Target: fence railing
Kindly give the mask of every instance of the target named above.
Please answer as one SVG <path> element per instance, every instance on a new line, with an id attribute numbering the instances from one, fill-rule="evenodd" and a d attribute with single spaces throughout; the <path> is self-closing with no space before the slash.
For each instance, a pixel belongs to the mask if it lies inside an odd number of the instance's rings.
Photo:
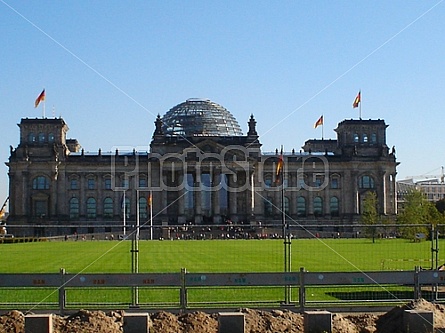
<path id="1" fill-rule="evenodd" d="M 444 300 L 441 289 L 445 284 L 445 271 L 433 270 L 354 272 L 308 272 L 301 268 L 299 272 L 283 273 L 189 273 L 184 269 L 179 273 L 96 274 L 68 274 L 62 269 L 59 274 L 0 274 L 0 309 L 37 309 L 58 310 L 62 313 L 70 309 L 87 308 L 94 309 L 115 308 L 167 309 L 185 310 L 190 309 L 252 307 L 261 308 L 286 306 L 301 311 L 308 308 L 323 306 L 388 305 L 420 298 L 438 302 Z M 285 289 L 291 290 L 291 302 L 284 304 Z"/>

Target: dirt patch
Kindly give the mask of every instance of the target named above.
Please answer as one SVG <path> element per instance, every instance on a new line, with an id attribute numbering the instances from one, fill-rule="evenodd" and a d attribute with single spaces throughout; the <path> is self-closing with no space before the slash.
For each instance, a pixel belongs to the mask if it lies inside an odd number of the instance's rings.
<path id="1" fill-rule="evenodd" d="M 436 330 L 445 328 L 445 306 L 431 303 L 421 299 L 393 309 L 385 314 L 379 315 L 370 313 L 352 314 L 333 314 L 333 333 L 398 333 L 403 331 L 403 310 L 410 309 L 432 311 L 434 315 L 434 326 Z M 89 333 L 123 333 L 123 323 L 124 311 L 113 311 L 109 312 L 80 310 L 76 314 L 64 317 L 53 314 L 53 333 L 72 333 L 76 332 Z M 198 311 L 184 314 L 175 314 L 163 311 L 150 313 L 151 321 L 150 333 L 158 332 L 167 333 L 218 333 L 218 313 L 210 314 Z M 303 315 L 287 310 L 281 310 L 265 311 L 249 309 L 241 309 L 240 311 L 245 314 L 246 333 L 274 333 L 278 332 L 297 333 L 304 331 Z M 25 333 L 24 326 L 25 318 L 24 314 L 18 311 L 10 311 L 0 316 L 0 333 Z"/>

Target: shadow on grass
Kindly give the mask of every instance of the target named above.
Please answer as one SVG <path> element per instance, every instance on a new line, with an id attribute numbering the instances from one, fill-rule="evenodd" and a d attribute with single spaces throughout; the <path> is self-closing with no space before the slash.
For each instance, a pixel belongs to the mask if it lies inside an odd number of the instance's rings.
<path id="1" fill-rule="evenodd" d="M 414 299 L 414 290 L 386 290 L 374 291 L 349 291 L 341 291 L 327 292 L 326 295 L 333 297 L 339 300 L 346 301 L 368 301 L 391 300 L 401 300 Z M 438 292 L 436 293 L 430 290 L 422 290 L 421 297 L 427 300 L 431 300 L 439 298 L 445 298 L 445 292 Z"/>

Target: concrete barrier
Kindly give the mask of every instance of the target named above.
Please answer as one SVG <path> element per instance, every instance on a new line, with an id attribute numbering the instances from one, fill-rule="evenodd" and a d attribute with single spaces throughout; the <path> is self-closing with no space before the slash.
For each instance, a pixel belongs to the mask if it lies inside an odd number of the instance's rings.
<path id="1" fill-rule="evenodd" d="M 31 314 L 25 316 L 25 333 L 53 333 L 52 315 L 50 314 Z"/>
<path id="2" fill-rule="evenodd" d="M 126 313 L 124 314 L 123 331 L 125 333 L 147 333 L 149 332 L 150 322 L 150 318 L 148 313 Z"/>
<path id="3" fill-rule="evenodd" d="M 332 333 L 332 313 L 328 311 L 304 311 L 304 333 Z"/>
<path id="4" fill-rule="evenodd" d="M 240 312 L 223 312 L 219 313 L 218 322 L 219 326 L 218 333 L 245 333 L 245 315 Z"/>
<path id="5" fill-rule="evenodd" d="M 403 323 L 405 332 L 428 333 L 433 333 L 434 329 L 434 314 L 432 311 L 418 310 L 405 310 L 403 317 Z"/>

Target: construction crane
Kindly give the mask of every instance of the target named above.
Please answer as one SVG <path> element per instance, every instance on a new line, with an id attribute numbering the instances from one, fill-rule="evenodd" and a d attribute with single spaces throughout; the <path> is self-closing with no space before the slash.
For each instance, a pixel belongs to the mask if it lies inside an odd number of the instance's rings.
<path id="1" fill-rule="evenodd" d="M 440 183 L 445 183 L 445 179 L 444 166 L 440 166 L 442 167 L 437 168 L 426 173 L 422 175 L 412 176 L 408 177 L 408 178 L 415 179 L 418 181 L 436 179 L 440 179 Z M 442 170 L 441 171 L 439 175 L 433 173 L 438 170 Z"/>

